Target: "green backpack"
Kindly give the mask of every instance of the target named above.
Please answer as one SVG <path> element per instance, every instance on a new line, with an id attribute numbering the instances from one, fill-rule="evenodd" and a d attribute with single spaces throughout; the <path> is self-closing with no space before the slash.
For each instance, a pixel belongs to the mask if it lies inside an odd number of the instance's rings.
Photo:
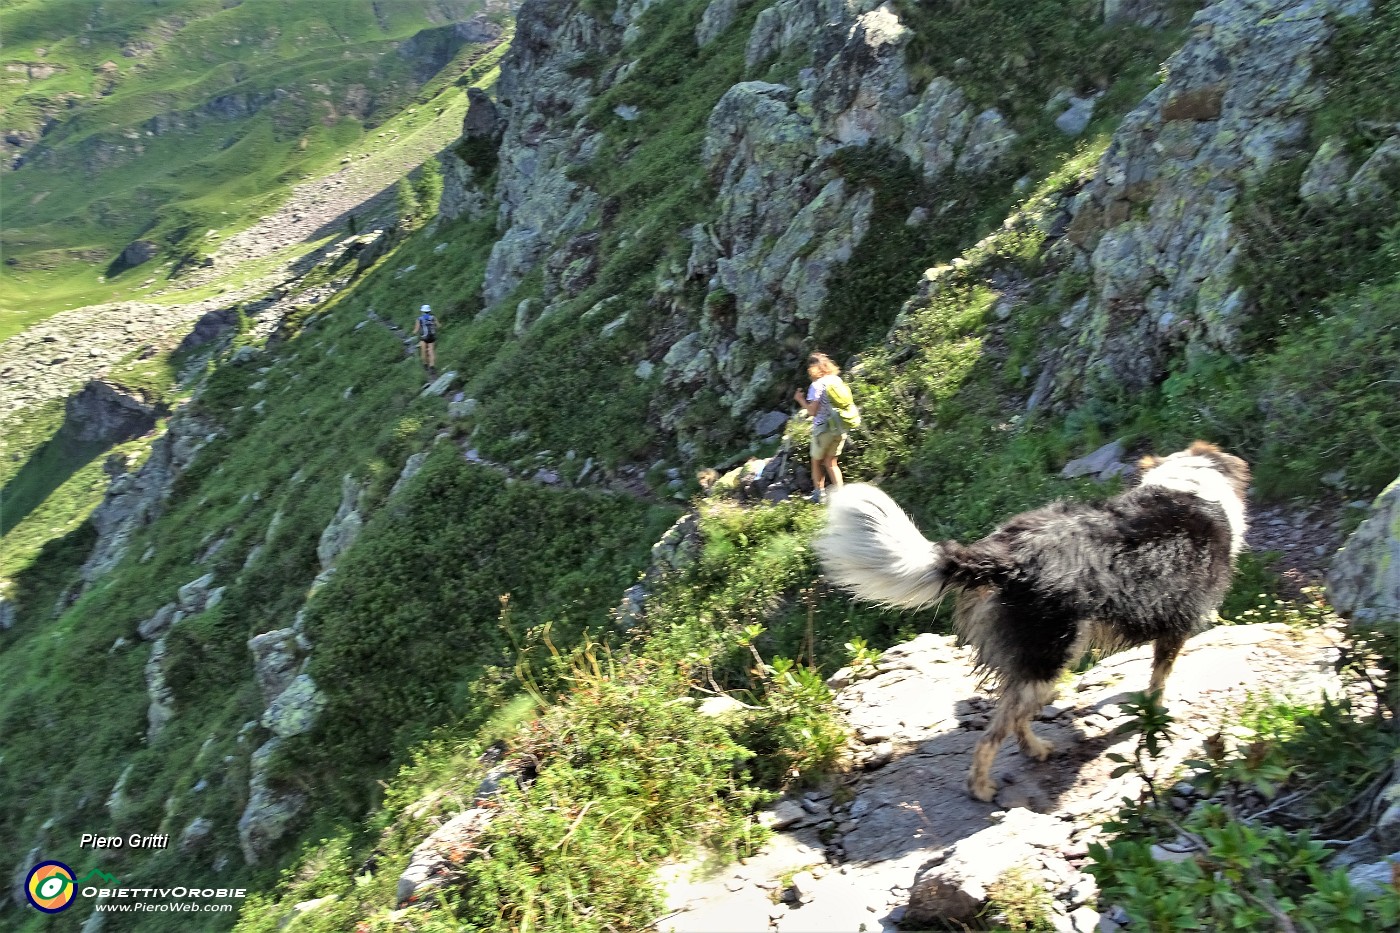
<path id="1" fill-rule="evenodd" d="M 827 398 L 830 403 L 835 425 L 841 433 L 847 433 L 861 426 L 861 416 L 858 408 L 855 404 L 851 390 L 843 381 L 837 378 L 826 387 Z"/>

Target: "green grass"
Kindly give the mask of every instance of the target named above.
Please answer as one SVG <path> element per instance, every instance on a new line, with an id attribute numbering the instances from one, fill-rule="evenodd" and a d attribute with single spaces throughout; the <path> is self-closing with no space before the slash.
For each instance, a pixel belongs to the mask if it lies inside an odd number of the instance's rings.
<path id="1" fill-rule="evenodd" d="M 545 465 L 572 479 L 589 457 L 604 467 L 684 462 L 677 439 L 697 438 L 698 466 L 739 455 L 739 427 L 713 396 L 693 400 L 678 433 L 660 428 L 659 385 L 633 374 L 705 300 L 693 285 L 659 309 L 655 286 L 687 258 L 680 231 L 713 216 L 698 157 L 710 108 L 743 73 L 743 42 L 761 4 L 745 5 L 733 30 L 702 51 L 692 41 L 704 0 L 690 0 L 644 14 L 631 77 L 592 102 L 586 119 L 606 136 L 597 160 L 574 171 L 611 206 L 587 228 L 601 236 L 596 281 L 518 336 L 515 305 L 544 291 L 538 269 L 496 308 L 479 303 L 496 218 L 422 226 L 342 295 L 288 319 L 287 340 L 247 365 L 217 367 L 190 409 L 221 429 L 177 483 L 160 519 L 135 534 L 127 560 L 62 614 L 52 613 L 92 541 L 80 518 L 101 486 L 94 461 L 76 471 L 7 535 L 1 570 L 21 608 L 20 625 L 1 637 L 0 727 L 8 758 L 29 766 L 0 773 L 0 848 L 24 852 L 50 817 L 56 841 L 104 824 L 120 832 L 178 831 L 198 814 L 215 819 L 214 842 L 201 854 L 111 852 L 92 860 L 124 879 L 244 884 L 257 892 L 237 916 L 209 918 L 209 929 L 274 930 L 294 903 L 333 893 L 338 901 L 296 922 L 298 929 L 641 929 L 656 915 L 655 865 L 700 844 L 729 859 L 760 841 L 748 818 L 755 803 L 828 774 L 844 742 L 821 678 L 852 658 L 947 624 L 939 612 L 895 614 L 864 607 L 822 585 L 809 543 L 822 513 L 805 503 L 700 506 L 700 544 L 691 558 L 653 581 L 644 625 L 616 632 L 611 613 L 678 509 L 651 499 L 525 482 L 462 460 L 468 445 L 526 475 Z M 1044 250 L 1056 202 L 1093 167 L 1115 119 L 1142 94 L 1174 33 L 1104 32 L 1080 7 L 1052 22 L 1050 4 L 992 4 L 911 11 L 921 41 L 910 52 L 927 76 L 951 71 L 979 103 L 1005 103 L 1024 138 L 1004 174 L 940 191 L 957 215 L 931 234 L 903 227 L 908 200 L 928 195 L 908 164 L 884 149 L 843 154 L 831 164 L 849 180 L 875 189 L 879 219 L 832 286 L 818 336 L 847 358 L 866 423 L 843 462 L 849 479 L 879 479 L 932 537 L 977 538 L 1009 515 L 1060 496 L 1105 497 L 1117 487 L 1057 477 L 1063 462 L 1116 436 L 1164 450 L 1198 435 L 1236 438 L 1269 490 L 1285 491 L 1340 465 L 1358 487 L 1389 470 L 1394 421 L 1378 400 L 1394 361 L 1395 268 L 1388 234 L 1315 248 L 1345 254 L 1350 268 L 1307 299 L 1317 312 L 1279 317 L 1247 361 L 1194 360 L 1159 390 L 1056 414 L 1022 412 L 1048 332 L 1087 282 Z M 247 638 L 291 623 L 301 612 L 315 645 L 310 668 L 330 702 L 317 731 L 289 742 L 275 773 L 311 793 L 315 805 L 263 866 L 244 867 L 234 826 L 247 796 L 249 739 L 239 732 L 265 705 L 248 673 Z M 447 888 L 436 912 L 395 915 L 393 887 L 413 848 L 481 779 L 480 752 L 498 738 L 540 763 L 536 785 L 507 795 L 466 885 Z M 219 607 L 181 622 L 169 645 L 177 715 L 155 744 L 145 744 L 145 646 L 119 644 L 181 585 L 207 571 L 229 587 Z M 285 156 L 296 139 L 270 123 L 170 181 L 176 190 L 202 171 L 221 184 L 158 218 L 171 235 L 229 201 L 254 205 L 267 178 L 245 189 L 233 165 Z M 421 398 L 422 372 L 368 310 L 408 326 L 421 302 L 432 303 L 442 323 L 438 367 L 455 370 L 477 411 L 454 422 L 443 399 Z M 363 486 L 369 523 L 330 581 L 310 595 L 320 533 L 336 510 L 347 473 Z M 1078 145 L 1053 136 L 1039 107 L 1059 83 L 1075 87 L 1084 60 L 1103 72 L 1084 79 L 1108 90 L 1092 131 Z M 63 472 L 39 469 L 58 418 L 51 406 L 0 438 L 0 478 L 19 487 Z M 1340 234 L 1346 220 L 1294 213 L 1282 173 L 1249 202 L 1300 237 Z M 1233 622 L 1266 616 L 1277 584 L 1261 559 L 1247 558 L 1226 607 Z M 277 185 L 339 151 L 368 151 L 382 140 L 341 123 L 308 142 L 306 164 L 277 167 Z M 7 7 L 12 50 L 32 49 L 61 5 Z M 112 5 L 97 31 L 104 56 L 146 27 L 135 6 Z M 695 716 L 693 703 L 717 686 L 753 707 L 720 723 Z M 419 147 L 441 124 L 423 113 L 402 116 L 385 148 Z M 933 296 L 897 314 L 920 269 L 957 258 Z M 129 361 L 123 378 L 169 387 L 175 361 Z M 408 455 L 431 448 L 424 471 L 393 501 L 386 497 Z M 132 767 L 130 802 L 114 817 L 102 806 L 117 776 Z M 1316 277 L 1273 275 L 1259 253 L 1245 271 L 1297 291 Z M 458 92 L 428 85 L 419 103 L 461 107 Z M 1359 731 L 1345 731 L 1348 760 L 1375 760 Z M 1010 317 L 998 314 L 999 287 L 1014 282 L 1021 297 Z M 62 250 L 67 228 L 31 231 L 36 245 Z M 140 930 L 188 930 L 188 918 L 152 917 Z M 488 55 L 471 64 L 467 81 L 489 82 L 496 62 Z M 1277 742 L 1314 741 L 1327 730 L 1300 725 Z M 975 32 L 962 46 L 935 41 L 954 27 Z M 1369 63 L 1376 52 L 1359 33 L 1347 48 Z M 271 7 L 247 0 L 239 16 L 273 16 Z M 26 928 L 77 929 L 78 915 Z M 642 109 L 633 123 L 611 113 L 622 102 Z M 203 46 L 193 41 L 173 59 L 186 66 Z M 1366 81 L 1386 82 L 1383 54 Z M 139 927 L 111 916 L 113 933 Z M 58 728 L 83 741 L 53 743 Z M 628 323 L 602 334 L 624 309 Z"/>
<path id="2" fill-rule="evenodd" d="M 18 129 L 34 128 L 47 112 L 57 120 L 7 181 L 3 278 L 8 298 L 0 307 L 0 340 L 68 306 L 150 292 L 141 283 L 169 272 L 152 262 L 109 282 L 101 273 L 124 245 L 139 236 L 160 243 L 167 257 L 197 256 L 275 206 L 297 180 L 330 170 L 345 151 L 422 146 L 414 134 L 437 117 L 426 108 L 415 115 L 405 107 L 430 101 L 464 69 L 480 63 L 480 49 L 464 48 L 442 75 L 423 74 L 393 47 L 438 22 L 436 5 L 418 2 L 384 5 L 314 1 L 292 4 L 254 0 L 234 5 L 198 0 L 161 5 L 120 0 L 72 14 L 87 27 L 79 42 L 60 2 L 21 2 L 0 11 L 0 28 L 7 36 L 6 60 L 59 67 L 59 74 L 0 90 L 0 107 L 8 107 Z M 201 107 L 230 95 L 262 103 L 254 113 L 230 117 L 204 114 Z M 165 114 L 182 114 L 183 128 L 156 128 L 150 121 Z M 106 61 L 116 63 L 119 76 L 110 89 L 97 72 Z M 462 0 L 449 7 L 464 18 L 482 5 Z M 155 49 L 126 57 L 121 50 L 132 42 Z M 76 171 L 89 179 L 83 186 L 66 183 Z"/>

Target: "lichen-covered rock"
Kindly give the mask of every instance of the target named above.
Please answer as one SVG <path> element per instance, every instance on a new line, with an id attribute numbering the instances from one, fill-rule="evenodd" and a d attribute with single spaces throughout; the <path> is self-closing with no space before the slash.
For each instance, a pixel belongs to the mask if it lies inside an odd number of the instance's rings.
<path id="1" fill-rule="evenodd" d="M 260 719 L 260 724 L 282 739 L 309 732 L 315 725 L 328 702 L 309 674 L 301 673 L 272 701 Z"/>
<path id="2" fill-rule="evenodd" d="M 1329 600 L 1341 615 L 1363 622 L 1387 622 L 1400 620 L 1400 477 L 1387 487 L 1374 501 L 1366 518 L 1335 557 L 1327 576 Z"/>
<path id="3" fill-rule="evenodd" d="M 202 611 L 206 606 L 211 593 L 214 577 L 213 573 L 207 573 L 185 584 L 178 589 L 177 594 L 178 608 L 188 614 L 192 614 Z"/>
<path id="4" fill-rule="evenodd" d="M 209 818 L 201 816 L 191 821 L 183 830 L 178 841 L 178 851 L 183 855 L 190 855 L 200 850 L 208 843 L 213 831 L 213 822 Z"/>
<path id="5" fill-rule="evenodd" d="M 714 41 L 735 22 L 738 11 L 738 0 L 711 0 L 696 28 L 696 45 L 702 48 Z"/>
<path id="6" fill-rule="evenodd" d="M 138 624 L 138 633 L 143 640 L 152 641 L 164 634 L 174 623 L 181 614 L 176 603 L 171 602 L 162 606 L 149 618 Z"/>
<path id="7" fill-rule="evenodd" d="M 152 649 L 144 669 L 149 701 L 147 716 L 148 721 L 147 742 L 153 742 L 160 734 L 175 711 L 175 696 L 166 681 L 164 665 L 167 654 L 167 638 L 163 635 L 152 645 Z"/>
<path id="8" fill-rule="evenodd" d="M 1299 194 L 1304 201 L 1315 208 L 1332 207 L 1340 203 L 1346 195 L 1346 185 L 1352 174 L 1352 165 L 1343 141 L 1337 137 L 1328 137 L 1320 146 L 1310 161 L 1300 185 Z"/>
<path id="9" fill-rule="evenodd" d="M 1182 350 L 1234 351 L 1249 302 L 1233 280 L 1239 249 L 1234 211 L 1242 192 L 1279 159 L 1297 154 L 1306 140 L 1308 116 L 1321 99 L 1312 64 L 1332 34 L 1334 17 L 1367 11 L 1367 0 L 1217 0 L 1194 15 L 1189 40 L 1165 65 L 1166 80 L 1125 117 L 1091 180 L 1074 199 L 1068 238 L 1087 260 L 1093 279 L 1090 306 L 1057 373 L 1056 398 L 1077 398 L 1103 382 L 1131 390 L 1153 384 L 1162 377 L 1164 362 Z"/>
<path id="10" fill-rule="evenodd" d="M 910 891 L 906 920 L 914 924 L 963 924 L 975 919 L 986 905 L 989 888 L 1008 870 L 1019 866 L 1038 865 L 1043 850 L 1055 852 L 1068 842 L 1073 826 L 1057 817 L 1018 807 L 1008 810 L 1003 821 L 958 841 L 916 876 Z"/>
<path id="11" fill-rule="evenodd" d="M 864 145 L 874 140 L 893 140 L 901 134 L 900 118 L 909 101 L 909 79 L 904 63 L 904 49 L 912 35 L 889 6 L 882 6 L 856 18 L 847 34 L 845 44 L 823 69 L 810 96 L 817 123 L 837 144 Z"/>
<path id="12" fill-rule="evenodd" d="M 1394 197 L 1395 187 L 1393 179 L 1400 173 L 1400 134 L 1388 138 L 1377 147 L 1346 184 L 1345 196 L 1348 203 L 1357 204 Z"/>
<path id="13" fill-rule="evenodd" d="M 750 34 L 745 53 L 746 69 L 750 72 L 771 59 L 798 51 L 815 53 L 820 45 L 830 40 L 832 32 L 840 34 L 853 17 L 861 15 L 880 5 L 876 0 L 780 0 L 760 13 Z"/>
<path id="14" fill-rule="evenodd" d="M 176 354 L 186 352 L 209 344 L 222 339 L 236 332 L 239 326 L 240 313 L 237 305 L 209 311 L 200 317 L 190 331 L 176 348 Z"/>
<path id="15" fill-rule="evenodd" d="M 439 221 L 447 222 L 464 216 L 474 219 L 485 214 L 489 206 L 487 195 L 478 184 L 475 170 L 450 149 L 440 154 L 438 158 L 443 182 L 438 208 Z"/>
<path id="16" fill-rule="evenodd" d="M 247 865 L 257 865 L 291 829 L 293 823 L 305 807 L 308 798 L 302 793 L 277 785 L 268 774 L 270 763 L 280 747 L 282 739 L 274 737 L 255 751 L 251 758 L 251 771 L 248 801 L 238 823 L 240 845 Z"/>

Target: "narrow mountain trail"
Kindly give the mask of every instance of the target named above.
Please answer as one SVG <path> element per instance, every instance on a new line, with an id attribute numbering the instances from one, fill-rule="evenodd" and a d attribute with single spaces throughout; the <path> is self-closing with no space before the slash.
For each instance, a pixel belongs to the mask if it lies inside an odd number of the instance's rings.
<path id="1" fill-rule="evenodd" d="M 1130 753 L 1137 736 L 1114 734 L 1128 719 L 1122 704 L 1129 692 L 1144 689 L 1150 676 L 1151 646 L 1112 656 L 1063 686 L 1035 723 L 1036 733 L 1057 747 L 1047 762 L 1033 762 L 1007 741 L 993 767 L 1001 788 L 992 804 L 973 800 L 963 789 L 971 751 L 988 719 L 992 704 L 978 688 L 969 653 L 949 636 L 925 634 L 887 651 L 875 666 L 858 675 L 844 670 L 830 681 L 853 734 L 852 769 L 841 785 L 780 801 L 770 812 L 778 833 L 757 855 L 707 875 L 699 862 L 674 865 L 666 872 L 668 908 L 657 929 L 674 933 L 735 933 L 767 930 L 809 933 L 896 930 L 901 922 L 920 928 L 974 922 L 988 887 L 1008 866 L 1019 865 L 1054 896 L 1057 930 L 1115 930 L 1118 925 L 1089 906 L 1098 889 L 1084 869 L 1090 844 L 1124 797 L 1136 799 L 1145 785 L 1135 773 L 1114 778 L 1110 752 Z M 1189 641 L 1168 683 L 1166 703 L 1176 719 L 1175 736 L 1158 763 L 1158 776 L 1188 805 L 1190 790 L 1171 784 L 1170 775 L 1212 734 L 1235 723 L 1250 697 L 1271 693 L 1305 700 L 1342 689 L 1332 667 L 1340 634 L 1330 629 L 1261 624 L 1216 627 Z"/>

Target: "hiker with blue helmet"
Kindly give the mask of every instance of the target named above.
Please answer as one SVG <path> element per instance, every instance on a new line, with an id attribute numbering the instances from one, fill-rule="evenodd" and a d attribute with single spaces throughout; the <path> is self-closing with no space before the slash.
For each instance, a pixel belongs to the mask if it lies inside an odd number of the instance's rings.
<path id="1" fill-rule="evenodd" d="M 413 333 L 419 337 L 419 348 L 422 361 L 431 376 L 436 376 L 435 357 L 435 347 L 437 327 L 437 322 L 428 304 L 423 304 L 420 309 L 420 314 L 416 320 L 414 326 Z"/>
<path id="2" fill-rule="evenodd" d="M 826 353 L 814 352 L 807 359 L 808 376 L 812 381 L 805 394 L 800 388 L 794 392 L 795 401 L 812 417 L 812 432 L 810 446 L 811 474 L 814 488 L 810 496 L 811 502 L 822 502 L 829 477 L 833 489 L 843 486 L 843 476 L 836 460 L 844 448 L 849 430 L 859 426 L 859 415 L 849 389 L 840 377 L 840 368 Z"/>

